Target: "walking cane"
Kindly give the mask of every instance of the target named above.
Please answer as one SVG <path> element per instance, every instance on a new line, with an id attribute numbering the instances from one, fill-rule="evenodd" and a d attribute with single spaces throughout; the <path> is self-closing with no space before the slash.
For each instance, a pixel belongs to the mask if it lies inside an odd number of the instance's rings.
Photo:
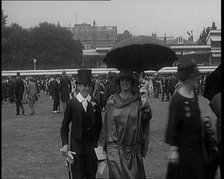
<path id="1" fill-rule="evenodd" d="M 66 165 L 68 168 L 69 179 L 73 179 L 72 173 L 71 166 L 72 165 L 69 158 L 72 158 L 70 159 L 74 160 L 74 158 L 72 154 L 76 155 L 76 152 L 74 152 L 70 151 L 70 134 L 69 137 L 69 141 L 68 139 L 69 143 L 68 146 L 69 144 L 69 149 L 68 154 L 66 160 Z M 60 152 L 62 152 L 62 149 L 60 149 Z"/>
<path id="2" fill-rule="evenodd" d="M 67 164 L 69 168 L 69 179 L 73 179 L 71 167 L 72 164 L 69 159 L 70 158 L 74 160 L 74 156 L 73 158 L 72 154 L 76 155 L 75 154 L 77 153 L 70 151 L 68 151 Z"/>
<path id="3" fill-rule="evenodd" d="M 69 141 L 68 139 L 69 143 L 68 141 L 69 148 L 68 146 L 69 149 L 67 158 L 67 162 L 69 169 L 68 174 L 69 172 L 69 179 L 73 179 L 72 173 L 71 166 L 72 165 L 69 160 L 69 156 L 70 157 L 73 155 L 70 156 L 69 153 L 70 155 L 69 151 L 71 150 L 70 147 L 70 140 L 71 136 L 69 134 Z"/>

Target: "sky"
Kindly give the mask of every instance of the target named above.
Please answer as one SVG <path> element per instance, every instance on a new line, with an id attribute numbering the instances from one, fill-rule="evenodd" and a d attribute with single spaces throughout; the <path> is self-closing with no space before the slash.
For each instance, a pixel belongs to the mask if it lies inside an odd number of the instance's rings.
<path id="1" fill-rule="evenodd" d="M 212 25 L 214 21 L 218 29 L 221 29 L 221 0 L 109 0 L 105 1 L 101 0 L 95 1 L 87 1 L 83 0 L 78 1 L 74 0 L 66 1 L 28 1 L 30 0 L 22 1 L 10 1 L 2 1 L 2 8 L 4 11 L 4 15 L 7 15 L 7 24 L 16 23 L 20 25 L 24 28 L 38 26 L 39 22 L 45 22 L 57 24 L 59 22 L 61 26 L 74 26 L 74 24 L 87 23 L 93 25 L 93 21 L 95 20 L 97 26 L 117 26 L 118 33 L 121 33 L 125 30 L 129 30 L 132 35 L 152 35 L 152 33 L 156 33 L 158 37 L 169 36 L 176 38 L 176 37 L 181 36 L 186 39 L 188 38 L 187 31 L 193 31 L 194 41 L 198 40 L 200 33 L 204 30 L 202 29 Z"/>

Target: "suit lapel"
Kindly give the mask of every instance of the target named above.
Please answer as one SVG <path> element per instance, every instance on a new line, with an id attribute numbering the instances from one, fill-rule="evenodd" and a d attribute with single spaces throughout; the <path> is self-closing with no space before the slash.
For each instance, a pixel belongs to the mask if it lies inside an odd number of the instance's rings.
<path id="1" fill-rule="evenodd" d="M 81 121 L 82 117 L 82 105 L 77 99 L 76 97 L 75 100 L 77 108 L 77 113 L 78 119 L 81 123 L 82 125 L 82 119 Z"/>

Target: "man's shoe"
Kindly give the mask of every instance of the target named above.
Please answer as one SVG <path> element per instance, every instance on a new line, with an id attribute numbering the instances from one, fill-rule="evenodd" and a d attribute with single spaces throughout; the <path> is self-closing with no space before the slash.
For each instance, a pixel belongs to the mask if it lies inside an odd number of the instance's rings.
<path id="1" fill-rule="evenodd" d="M 54 114 L 58 113 L 56 112 L 58 111 L 53 111 Z"/>
<path id="2" fill-rule="evenodd" d="M 22 115 L 24 115 L 25 111 L 24 113 L 24 109 L 22 112 Z"/>

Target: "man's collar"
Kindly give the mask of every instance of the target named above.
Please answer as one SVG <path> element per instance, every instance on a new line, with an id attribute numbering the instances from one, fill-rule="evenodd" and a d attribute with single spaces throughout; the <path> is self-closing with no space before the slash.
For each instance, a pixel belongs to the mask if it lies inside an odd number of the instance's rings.
<path id="1" fill-rule="evenodd" d="M 81 104 L 83 100 L 85 100 L 86 99 L 89 103 L 91 100 L 91 96 L 89 95 L 85 98 L 82 96 L 80 92 L 76 95 L 77 100 L 78 100 Z"/>

